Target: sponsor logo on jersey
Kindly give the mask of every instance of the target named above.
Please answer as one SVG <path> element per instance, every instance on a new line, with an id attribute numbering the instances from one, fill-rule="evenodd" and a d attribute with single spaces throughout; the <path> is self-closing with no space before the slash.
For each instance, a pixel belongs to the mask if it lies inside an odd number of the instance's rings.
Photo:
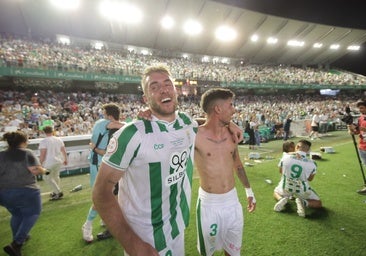
<path id="1" fill-rule="evenodd" d="M 186 168 L 187 161 L 189 157 L 189 154 L 187 150 L 185 150 L 181 152 L 176 152 L 171 155 L 170 161 L 170 165 L 174 170 L 174 172 L 166 178 L 165 183 L 168 186 L 170 186 L 177 183 L 185 176 Z"/>
<path id="2" fill-rule="evenodd" d="M 154 150 L 164 149 L 162 148 L 164 148 L 164 144 L 154 144 Z"/>

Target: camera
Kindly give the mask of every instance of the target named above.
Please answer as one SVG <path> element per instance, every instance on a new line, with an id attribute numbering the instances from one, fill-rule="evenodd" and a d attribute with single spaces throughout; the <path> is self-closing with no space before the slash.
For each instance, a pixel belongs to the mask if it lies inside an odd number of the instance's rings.
<path id="1" fill-rule="evenodd" d="M 355 126 L 355 130 L 359 130 L 358 123 L 355 123 L 354 121 L 354 117 L 349 113 L 347 114 L 345 114 L 340 120 L 348 125 L 353 125 Z M 364 120 L 366 121 L 366 116 L 364 116 Z"/>
<path id="2" fill-rule="evenodd" d="M 345 115 L 341 118 L 341 121 L 347 124 L 348 125 L 354 124 L 353 123 L 353 116 L 349 114 Z"/>

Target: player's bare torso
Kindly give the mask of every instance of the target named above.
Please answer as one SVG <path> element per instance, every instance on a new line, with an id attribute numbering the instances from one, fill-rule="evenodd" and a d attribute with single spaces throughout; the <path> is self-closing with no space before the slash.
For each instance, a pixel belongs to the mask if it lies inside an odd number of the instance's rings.
<path id="1" fill-rule="evenodd" d="M 233 171 L 235 150 L 237 149 L 237 145 L 233 142 L 232 137 L 227 128 L 223 128 L 219 134 L 215 134 L 204 126 L 200 126 L 198 130 L 195 142 L 195 164 L 200 176 L 200 185 L 205 192 L 220 194 L 230 191 L 235 185 L 234 175 Z"/>

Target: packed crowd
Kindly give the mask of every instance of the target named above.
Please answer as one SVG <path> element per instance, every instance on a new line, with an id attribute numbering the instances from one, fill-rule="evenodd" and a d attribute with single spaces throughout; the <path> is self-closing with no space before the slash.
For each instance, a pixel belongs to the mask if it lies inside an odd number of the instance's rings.
<path id="1" fill-rule="evenodd" d="M 90 134 L 93 124 L 103 115 L 102 104 L 113 102 L 119 104 L 121 111 L 121 121 L 128 121 L 135 118 L 140 110 L 145 108 L 140 95 L 113 94 L 102 92 L 75 92 L 71 93 L 61 92 L 57 94 L 50 90 L 40 90 L 36 93 L 29 91 L 20 91 L 2 90 L 0 94 L 0 133 L 10 129 L 18 129 L 26 131 L 31 138 L 38 138 L 40 134 L 39 130 L 46 125 L 53 125 L 57 135 L 62 136 L 73 135 Z M 346 105 L 354 103 L 358 98 L 354 96 L 340 95 L 336 98 L 332 97 L 301 95 L 290 95 L 252 96 L 238 96 L 235 101 L 236 112 L 232 119 L 244 129 L 246 120 L 252 121 L 271 128 L 279 124 L 283 124 L 287 116 L 291 115 L 293 120 L 310 119 L 315 111 L 325 117 L 326 121 L 339 121 Z M 180 98 L 180 109 L 190 114 L 194 117 L 203 117 L 204 113 L 199 109 L 199 97 Z"/>
<path id="2" fill-rule="evenodd" d="M 13 67 L 56 70 L 63 71 L 101 73 L 107 74 L 139 76 L 145 67 L 155 63 L 165 63 L 170 67 L 173 77 L 181 79 L 195 79 L 224 82 L 238 82 L 272 84 L 298 84 L 296 85 L 309 84 L 344 85 L 366 85 L 366 77 L 345 71 L 333 70 L 316 69 L 308 67 L 298 67 L 282 65 L 271 66 L 273 65 L 242 64 L 238 63 L 227 64 L 216 61 L 204 62 L 200 59 L 178 58 L 173 58 L 162 57 L 155 55 L 145 55 L 123 49 L 115 51 L 105 49 L 99 50 L 93 49 L 90 45 L 86 46 L 77 46 L 65 45 L 48 40 L 36 41 L 21 39 L 16 39 L 4 36 L 0 38 L 0 67 Z"/>
<path id="3" fill-rule="evenodd" d="M 207 80 L 225 82 L 240 82 L 290 84 L 347 84 L 351 85 L 360 84 L 366 84 L 366 77 L 345 72 L 327 72 L 323 70 L 285 66 L 271 66 L 248 64 L 243 65 L 225 64 L 217 62 L 204 63 L 199 60 L 183 58 L 170 58 L 139 54 L 122 49 L 118 51 L 92 49 L 90 46 L 79 47 L 60 44 L 49 40 L 35 41 L 1 36 L 0 41 L 0 67 L 15 67 L 80 72 L 85 72 L 140 76 L 142 70 L 148 65 L 155 63 L 165 63 L 171 67 L 174 78 Z M 115 86 L 112 82 L 110 86 L 111 90 L 95 91 L 89 91 L 82 88 L 72 90 L 72 80 L 37 79 L 14 77 L 13 81 L 18 90 L 0 90 L 0 133 L 13 129 L 25 130 L 32 139 L 40 136 L 39 130 L 46 125 L 52 124 L 55 128 L 56 134 L 61 136 L 85 134 L 90 134 L 93 124 L 102 116 L 102 105 L 109 102 L 115 102 L 119 104 L 122 110 L 121 120 L 126 121 L 133 119 L 144 105 L 140 95 L 114 93 L 110 92 Z M 339 114 L 348 103 L 356 101 L 358 97 L 341 95 L 336 98 L 306 95 L 276 96 L 237 96 L 236 101 L 237 112 L 233 117 L 235 121 L 244 128 L 246 120 L 270 127 L 281 126 L 289 114 L 294 120 L 305 119 L 311 119 L 312 114 L 315 110 L 328 121 L 339 120 Z M 198 105 L 199 100 L 197 96 L 181 97 L 181 108 L 195 117 L 204 116 Z M 59 92 L 55 95 L 54 90 L 63 90 L 67 88 L 69 92 Z"/>

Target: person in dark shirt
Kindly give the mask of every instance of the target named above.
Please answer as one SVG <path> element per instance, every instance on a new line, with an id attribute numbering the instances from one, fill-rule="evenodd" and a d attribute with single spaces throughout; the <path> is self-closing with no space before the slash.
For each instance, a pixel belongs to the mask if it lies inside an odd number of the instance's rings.
<path id="1" fill-rule="evenodd" d="M 288 115 L 284 123 L 284 128 L 283 126 L 284 134 L 284 141 L 288 140 L 288 139 L 290 135 L 290 127 L 292 122 L 292 118 L 291 115 Z"/>
<path id="2" fill-rule="evenodd" d="M 40 190 L 36 182 L 36 175 L 45 174 L 49 173 L 41 165 L 39 160 L 31 150 L 27 148 L 28 137 L 23 131 L 17 131 L 13 132 L 8 132 L 3 135 L 3 140 L 7 140 L 8 148 L 4 151 L 0 152 L 0 205 L 6 208 L 11 215 L 10 224 L 13 237 L 13 241 L 2 249 L 9 255 L 21 256 L 21 248 L 25 241 L 29 239 L 29 233 L 35 224 L 39 217 L 41 212 L 41 199 Z"/>

